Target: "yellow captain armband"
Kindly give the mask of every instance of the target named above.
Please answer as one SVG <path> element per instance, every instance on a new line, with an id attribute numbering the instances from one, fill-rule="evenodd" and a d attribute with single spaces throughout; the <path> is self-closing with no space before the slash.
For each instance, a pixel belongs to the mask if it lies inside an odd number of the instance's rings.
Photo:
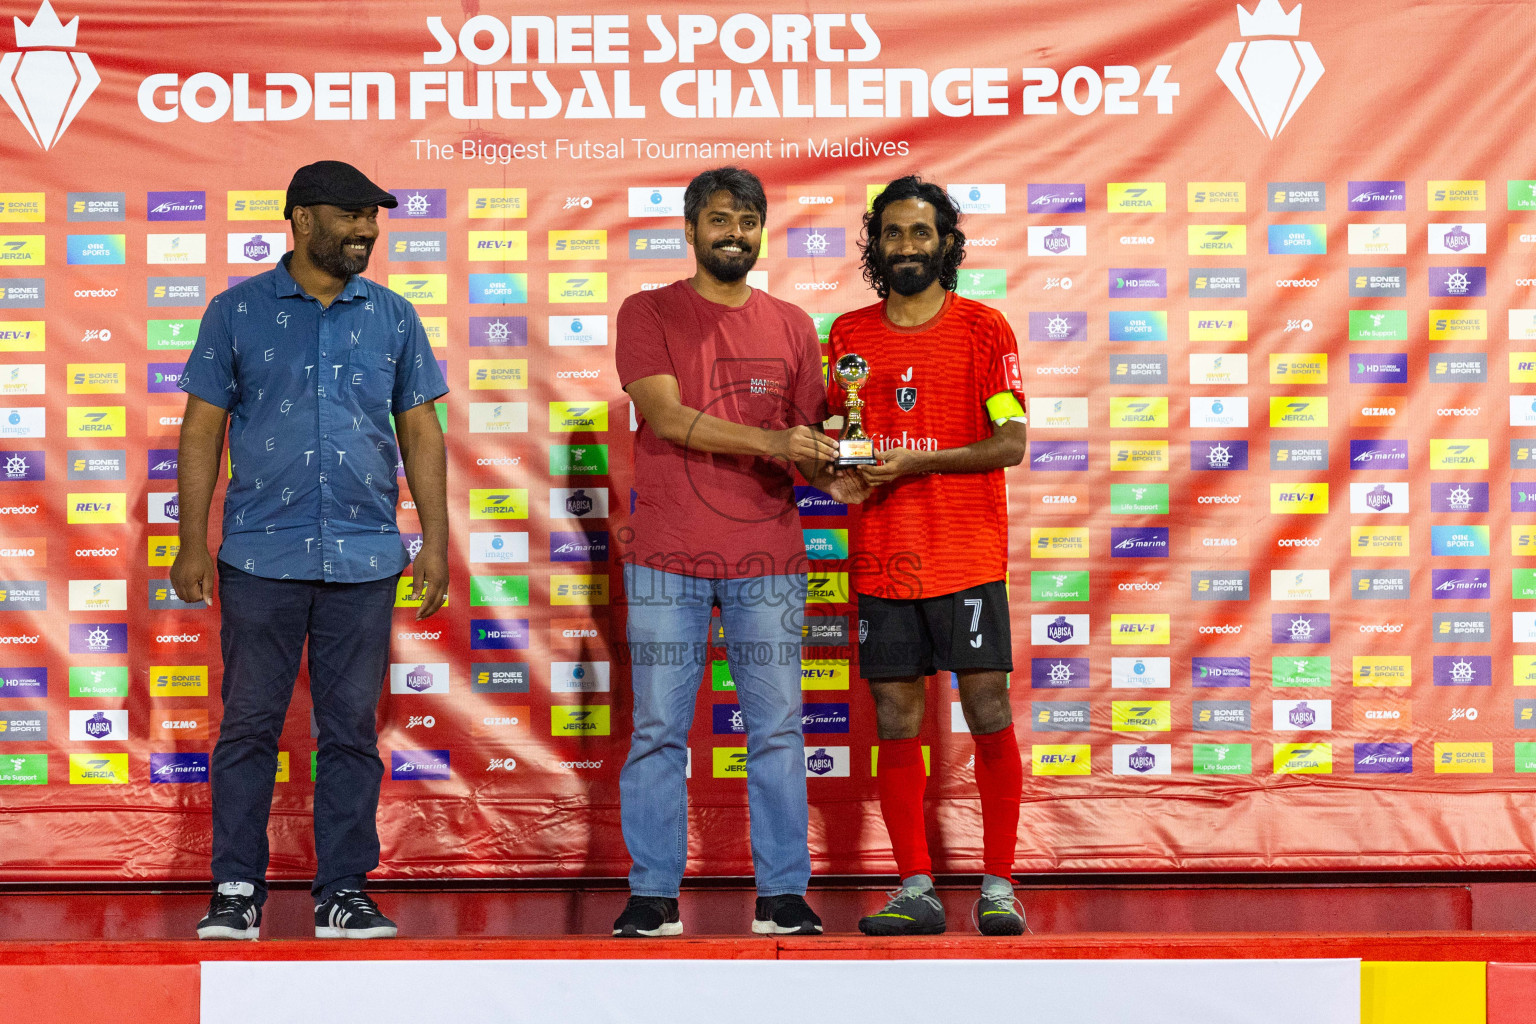
<path id="1" fill-rule="evenodd" d="M 1027 424 L 1027 417 L 1024 409 L 1014 392 L 1000 392 L 987 399 L 985 405 L 989 418 L 996 424 L 1000 425 L 1009 420 Z"/>

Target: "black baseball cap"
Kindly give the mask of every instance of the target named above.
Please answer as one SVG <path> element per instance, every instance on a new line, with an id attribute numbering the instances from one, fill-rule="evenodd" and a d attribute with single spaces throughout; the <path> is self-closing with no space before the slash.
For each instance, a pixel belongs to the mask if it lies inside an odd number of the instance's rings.
<path id="1" fill-rule="evenodd" d="M 324 204 L 350 210 L 371 206 L 394 208 L 398 206 L 398 200 L 389 192 L 379 187 L 356 168 L 344 162 L 331 160 L 323 160 L 303 166 L 295 172 L 287 190 L 283 219 L 290 219 L 293 207 Z"/>

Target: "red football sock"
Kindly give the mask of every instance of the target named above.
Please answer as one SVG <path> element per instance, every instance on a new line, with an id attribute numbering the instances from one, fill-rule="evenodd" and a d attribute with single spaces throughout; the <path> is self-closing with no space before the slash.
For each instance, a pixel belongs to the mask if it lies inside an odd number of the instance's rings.
<path id="1" fill-rule="evenodd" d="M 903 879 L 915 874 L 933 874 L 925 835 L 922 804 L 927 781 L 920 739 L 880 739 L 877 781 L 882 813 L 891 842 L 899 874 Z"/>
<path id="2" fill-rule="evenodd" d="M 981 804 L 983 827 L 983 856 L 985 872 L 1005 878 L 1011 877 L 1016 849 L 1023 779 L 1023 766 L 1017 738 L 1011 725 L 1005 729 L 989 734 L 973 735 L 976 754 L 974 771 Z"/>

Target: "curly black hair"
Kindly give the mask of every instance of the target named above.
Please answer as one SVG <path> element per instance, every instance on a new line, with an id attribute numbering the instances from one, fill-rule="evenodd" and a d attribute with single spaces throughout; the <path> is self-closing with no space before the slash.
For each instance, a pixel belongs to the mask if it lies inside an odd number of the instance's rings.
<path id="1" fill-rule="evenodd" d="M 961 210 L 944 189 L 914 174 L 892 180 L 874 200 L 865 215 L 859 243 L 863 277 L 883 300 L 891 291 L 881 268 L 879 239 L 881 235 L 883 211 L 893 202 L 908 199 L 918 199 L 934 207 L 937 221 L 936 228 L 941 238 L 948 237 L 953 241 L 941 260 L 940 283 L 946 291 L 955 291 L 958 283 L 958 269 L 965 258 L 965 236 L 958 226 Z"/>

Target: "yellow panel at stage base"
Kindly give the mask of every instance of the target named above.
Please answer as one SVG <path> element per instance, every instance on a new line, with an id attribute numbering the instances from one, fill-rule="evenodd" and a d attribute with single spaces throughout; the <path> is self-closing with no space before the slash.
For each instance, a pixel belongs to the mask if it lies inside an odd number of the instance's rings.
<path id="1" fill-rule="evenodd" d="M 1486 1024 L 1486 964 L 1482 962 L 1363 962 L 1361 966 L 1361 1024 Z"/>

